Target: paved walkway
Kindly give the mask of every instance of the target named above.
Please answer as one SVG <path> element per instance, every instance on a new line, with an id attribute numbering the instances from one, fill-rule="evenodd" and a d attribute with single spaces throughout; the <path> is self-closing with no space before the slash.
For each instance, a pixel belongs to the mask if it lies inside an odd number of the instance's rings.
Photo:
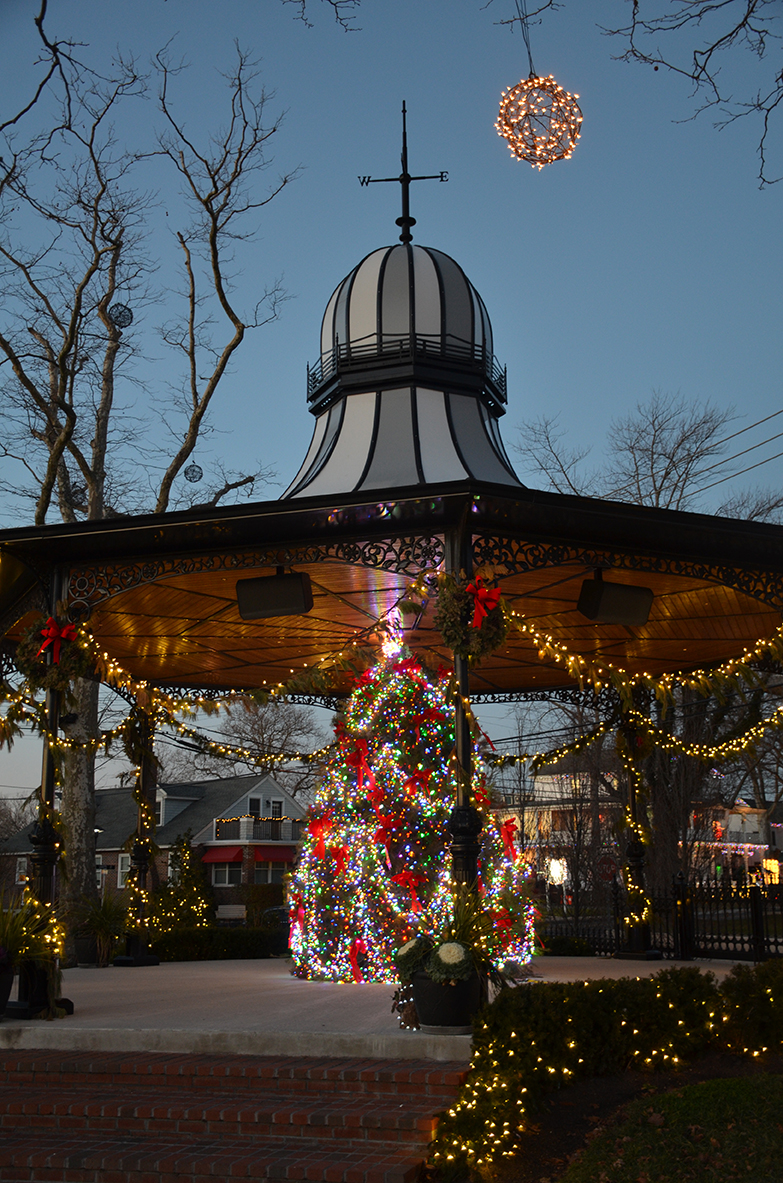
<path id="1" fill-rule="evenodd" d="M 291 976 L 288 959 L 167 963 L 154 967 L 65 970 L 62 993 L 76 1005 L 74 1015 L 53 1023 L 7 1019 L 0 1021 L 0 1048 L 130 1052 L 145 1051 L 176 1053 L 332 1056 L 358 1056 L 391 1059 L 469 1060 L 470 1036 L 435 1036 L 399 1030 L 397 1016 L 391 1013 L 393 986 L 382 984 L 351 985 L 302 981 Z M 538 957 L 533 961 L 533 982 L 645 976 L 675 965 L 690 964 L 724 977 L 734 963 L 719 961 L 690 963 L 623 961 L 601 958 Z"/>

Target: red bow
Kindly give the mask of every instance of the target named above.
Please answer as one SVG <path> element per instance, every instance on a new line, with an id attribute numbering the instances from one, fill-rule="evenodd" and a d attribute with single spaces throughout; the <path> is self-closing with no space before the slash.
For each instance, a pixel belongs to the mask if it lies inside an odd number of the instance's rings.
<path id="1" fill-rule="evenodd" d="M 432 775 L 432 770 L 414 772 L 403 784 L 403 790 L 411 796 L 419 789 L 427 790 L 429 786 L 429 781 Z"/>
<path id="2" fill-rule="evenodd" d="M 405 870 L 397 875 L 392 877 L 392 882 L 408 888 L 410 894 L 411 912 L 415 913 L 421 910 L 421 905 L 416 894 L 416 888 L 427 879 L 425 876 L 416 873 L 409 870 Z"/>
<path id="3" fill-rule="evenodd" d="M 472 622 L 472 628 L 481 628 L 484 619 L 498 604 L 501 597 L 500 588 L 488 589 L 482 586 L 482 577 L 478 576 L 475 584 L 469 583 L 466 590 L 474 597 L 474 614 Z"/>
<path id="4" fill-rule="evenodd" d="M 515 839 L 515 833 L 518 824 L 516 818 L 512 817 L 504 821 L 501 827 L 501 835 L 504 845 L 504 855 L 513 862 L 516 858 Z"/>
<path id="5" fill-rule="evenodd" d="M 422 724 L 429 722 L 445 722 L 446 718 L 445 714 L 436 708 L 428 708 L 413 717 L 412 720 L 417 741 L 420 741 L 420 731 Z"/>
<path id="6" fill-rule="evenodd" d="M 346 860 L 349 852 L 349 848 L 346 844 L 342 846 L 333 846 L 329 848 L 330 854 L 335 858 L 336 864 L 336 875 L 344 874 L 346 867 Z"/>
<path id="7" fill-rule="evenodd" d="M 60 657 L 61 642 L 75 640 L 77 635 L 75 626 L 69 623 L 61 627 L 54 618 L 50 617 L 47 621 L 46 627 L 40 631 L 44 639 L 36 655 L 37 658 L 51 643 L 53 647 L 53 663 L 58 665 Z"/>
<path id="8" fill-rule="evenodd" d="M 357 789 L 360 794 L 363 789 L 363 778 L 366 773 L 371 790 L 375 788 L 375 780 L 374 775 L 367 762 L 368 742 L 365 738 L 357 738 L 355 742 L 354 751 L 346 756 L 346 765 L 357 769 Z"/>
<path id="9" fill-rule="evenodd" d="M 325 855 L 325 849 L 324 836 L 332 827 L 333 823 L 330 817 L 324 816 L 324 817 L 311 819 L 308 825 L 308 831 L 310 836 L 316 840 L 315 854 L 317 858 L 323 859 Z"/>
<path id="10" fill-rule="evenodd" d="M 373 669 L 369 668 L 361 673 L 357 679 L 357 685 L 362 686 L 374 684 L 376 675 Z"/>
<path id="11" fill-rule="evenodd" d="M 419 682 L 423 682 L 421 666 L 418 660 L 414 657 L 409 657 L 393 664 L 391 668 L 393 672 L 406 673 L 413 679 Z"/>
<path id="12" fill-rule="evenodd" d="M 354 982 L 358 983 L 364 981 L 363 976 L 358 964 L 358 955 L 367 953 L 367 947 L 365 941 L 360 938 L 355 938 L 351 944 L 349 952 L 349 959 L 351 966 Z"/>
<path id="13" fill-rule="evenodd" d="M 373 836 L 373 840 L 384 845 L 386 852 L 386 859 L 387 863 L 391 868 L 391 862 L 388 848 L 390 840 L 390 836 L 394 826 L 392 819 L 378 815 L 379 826 Z"/>
<path id="14" fill-rule="evenodd" d="M 379 806 L 385 798 L 384 790 L 374 782 L 371 789 L 367 792 L 367 797 L 375 809 L 376 815 L 380 818 Z"/>

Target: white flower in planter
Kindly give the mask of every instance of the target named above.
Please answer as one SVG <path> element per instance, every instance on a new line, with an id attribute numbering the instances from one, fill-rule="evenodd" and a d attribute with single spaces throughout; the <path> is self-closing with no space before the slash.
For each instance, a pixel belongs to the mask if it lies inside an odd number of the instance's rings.
<path id="1" fill-rule="evenodd" d="M 436 952 L 438 957 L 444 962 L 451 965 L 457 964 L 463 961 L 466 956 L 466 951 L 463 945 L 456 942 L 447 942 L 439 947 Z"/>

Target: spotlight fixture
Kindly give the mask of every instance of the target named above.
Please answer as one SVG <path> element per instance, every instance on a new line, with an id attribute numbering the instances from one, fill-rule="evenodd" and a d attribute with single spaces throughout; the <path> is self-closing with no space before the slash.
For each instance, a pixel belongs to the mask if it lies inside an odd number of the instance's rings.
<path id="1" fill-rule="evenodd" d="M 654 596 L 651 588 L 607 582 L 603 581 L 603 573 L 600 569 L 595 571 L 594 578 L 583 581 L 576 610 L 593 622 L 638 627 L 647 623 Z"/>
<path id="2" fill-rule="evenodd" d="M 236 590 L 239 613 L 243 620 L 251 620 L 305 614 L 313 608 L 313 599 L 310 578 L 306 573 L 285 573 L 280 566 L 275 575 L 237 581 Z"/>

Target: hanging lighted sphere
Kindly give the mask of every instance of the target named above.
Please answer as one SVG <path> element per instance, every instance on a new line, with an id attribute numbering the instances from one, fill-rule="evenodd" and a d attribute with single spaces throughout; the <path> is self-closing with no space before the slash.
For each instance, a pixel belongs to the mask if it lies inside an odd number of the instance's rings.
<path id="1" fill-rule="evenodd" d="M 568 93 L 550 76 L 544 78 L 532 76 L 503 93 L 496 128 L 499 134 L 507 140 L 510 151 L 516 159 L 526 161 L 540 170 L 547 164 L 559 159 L 569 159 L 579 138 L 582 115 L 576 100 L 579 96 Z"/>

